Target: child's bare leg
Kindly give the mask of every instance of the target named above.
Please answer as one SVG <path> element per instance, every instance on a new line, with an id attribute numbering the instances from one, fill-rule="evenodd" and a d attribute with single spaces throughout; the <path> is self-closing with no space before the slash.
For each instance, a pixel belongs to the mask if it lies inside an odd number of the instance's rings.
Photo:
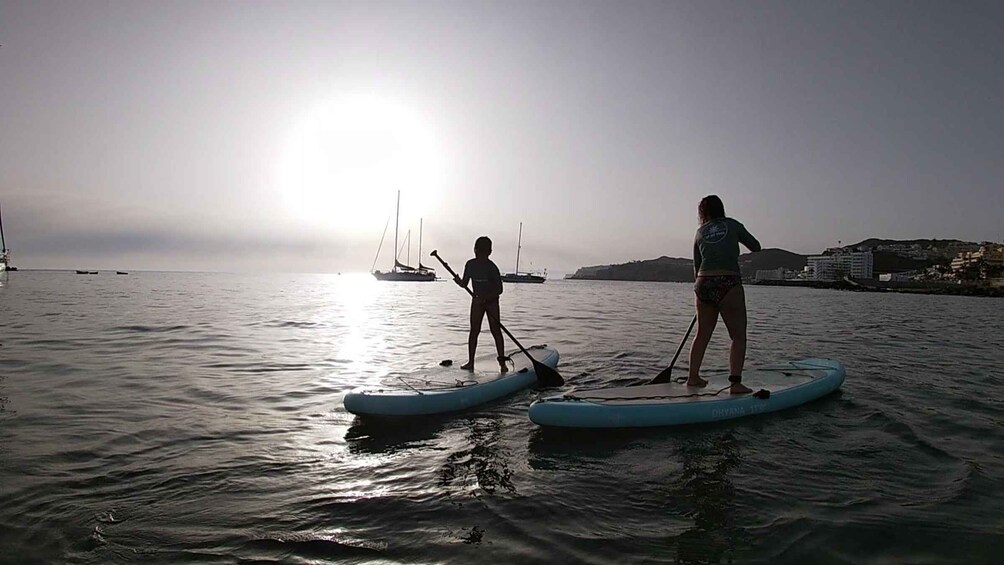
<path id="1" fill-rule="evenodd" d="M 478 300 L 474 298 L 471 305 L 470 330 L 468 343 L 469 357 L 467 364 L 461 366 L 462 370 L 474 370 L 474 362 L 479 335 L 481 331 L 483 318 L 485 313 L 482 303 Z"/>
<path id="2" fill-rule="evenodd" d="M 500 369 L 503 374 L 509 371 L 505 361 L 504 341 L 500 325 L 500 310 L 498 301 L 497 300 L 485 305 L 489 320 L 489 327 L 495 342 Z"/>

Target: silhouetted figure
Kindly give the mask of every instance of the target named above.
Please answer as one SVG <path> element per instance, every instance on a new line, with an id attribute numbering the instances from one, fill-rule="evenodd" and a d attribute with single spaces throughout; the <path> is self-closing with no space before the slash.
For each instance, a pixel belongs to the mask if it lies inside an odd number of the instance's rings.
<path id="1" fill-rule="evenodd" d="M 492 251 L 492 242 L 487 236 L 481 236 L 476 241 L 474 247 L 475 257 L 466 263 L 462 277 L 455 277 L 454 281 L 461 287 L 466 287 L 471 282 L 473 295 L 470 313 L 469 358 L 467 363 L 460 367 L 466 370 L 473 370 L 476 350 L 484 316 L 488 315 L 490 329 L 496 345 L 498 362 L 502 373 L 508 372 L 500 321 L 499 297 L 504 290 L 499 269 L 489 258 Z"/>

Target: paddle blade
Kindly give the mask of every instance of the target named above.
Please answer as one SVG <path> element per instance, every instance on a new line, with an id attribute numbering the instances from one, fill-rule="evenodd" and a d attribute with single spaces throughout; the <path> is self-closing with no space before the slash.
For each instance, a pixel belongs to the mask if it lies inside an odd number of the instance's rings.
<path id="1" fill-rule="evenodd" d="M 562 386 L 565 381 L 556 370 L 534 359 L 533 360 L 533 364 L 538 383 L 545 387 L 555 387 Z"/>
<path id="2" fill-rule="evenodd" d="M 661 383 L 670 382 L 672 377 L 672 371 L 673 367 L 669 366 L 661 371 L 656 377 L 651 380 L 648 384 L 654 384 Z"/>

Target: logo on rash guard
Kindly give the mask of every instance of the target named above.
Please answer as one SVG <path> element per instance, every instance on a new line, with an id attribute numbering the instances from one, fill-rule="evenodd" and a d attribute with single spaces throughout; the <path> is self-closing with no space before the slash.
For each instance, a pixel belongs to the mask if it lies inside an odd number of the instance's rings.
<path id="1" fill-rule="evenodd" d="M 702 237 L 706 243 L 716 243 L 724 239 L 728 232 L 728 226 L 726 222 L 722 221 L 716 221 L 706 226 L 702 231 Z"/>

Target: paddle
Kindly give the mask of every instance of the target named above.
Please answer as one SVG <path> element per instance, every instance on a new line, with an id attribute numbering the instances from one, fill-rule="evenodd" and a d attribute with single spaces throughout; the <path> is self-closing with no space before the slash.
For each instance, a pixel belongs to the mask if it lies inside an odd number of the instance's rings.
<path id="1" fill-rule="evenodd" d="M 495 321 L 506 334 L 528 358 L 532 363 L 539 383 L 547 387 L 554 387 L 564 385 L 564 380 L 556 370 L 536 360 L 529 352 L 497 318 Z M 455 279 L 459 279 L 457 273 L 439 256 L 437 251 L 433 250 L 430 255 L 435 257 Z M 473 299 L 474 295 L 470 288 L 463 287 Z M 488 314 L 490 318 L 493 315 Z"/>
<path id="2" fill-rule="evenodd" d="M 691 332 L 697 320 L 697 315 L 695 315 L 688 329 L 684 338 L 681 342 L 669 366 L 663 370 L 653 379 L 648 383 L 651 384 L 670 382 L 672 370 L 681 352 L 684 345 L 688 339 Z"/>

